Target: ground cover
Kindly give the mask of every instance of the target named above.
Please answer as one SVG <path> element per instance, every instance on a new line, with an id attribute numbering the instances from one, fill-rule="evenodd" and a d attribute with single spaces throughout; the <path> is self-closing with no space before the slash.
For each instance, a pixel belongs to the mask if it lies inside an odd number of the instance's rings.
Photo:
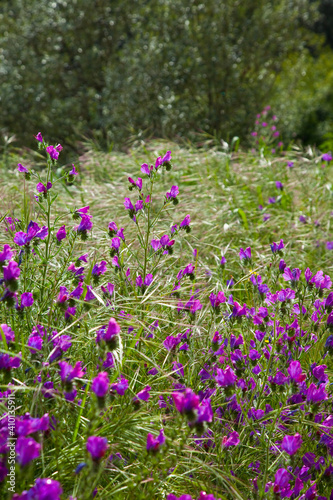
<path id="1" fill-rule="evenodd" d="M 61 145 L 48 146 L 45 137 L 37 135 L 38 151 L 6 156 L 0 176 L 1 207 L 0 260 L 2 272 L 0 288 L 1 350 L 1 483 L 3 498 L 51 498 L 160 498 L 205 499 L 330 498 L 332 487 L 332 360 L 333 295 L 331 289 L 333 238 L 331 227 L 333 212 L 331 159 L 314 149 L 267 147 L 254 135 L 254 149 L 244 153 L 231 144 L 202 144 L 202 148 L 159 141 L 136 144 L 125 154 L 87 149 L 74 165 L 61 165 Z M 12 466 L 11 442 L 15 442 Z"/>

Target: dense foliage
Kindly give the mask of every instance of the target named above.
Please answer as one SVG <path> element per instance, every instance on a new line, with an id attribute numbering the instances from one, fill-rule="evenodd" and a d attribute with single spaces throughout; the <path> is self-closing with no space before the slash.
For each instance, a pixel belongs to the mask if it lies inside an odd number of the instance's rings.
<path id="1" fill-rule="evenodd" d="M 300 130 L 300 117 L 310 113 L 318 123 L 317 109 L 323 109 L 320 90 L 314 86 L 317 78 L 311 78 L 311 70 L 318 41 L 313 31 L 317 5 L 309 0 L 248 0 L 244 2 L 232 0 L 199 2 L 192 0 L 150 0 L 146 2 L 123 0 L 88 2 L 84 0 L 67 1 L 5 0 L 0 4 L 0 21 L 2 28 L 0 43 L 1 128 L 9 134 L 16 133 L 22 145 L 31 145 L 31 130 L 48 128 L 51 139 L 73 144 L 82 134 L 93 133 L 106 148 L 114 141 L 118 145 L 131 134 L 160 137 L 191 137 L 200 130 L 227 139 L 235 135 L 245 137 L 256 110 L 274 96 L 279 108 L 287 103 L 284 91 L 295 94 L 284 132 L 290 135 Z M 310 83 L 302 78 L 304 67 L 309 71 Z M 279 87 L 276 81 L 278 75 L 283 79 Z M 331 87 L 332 78 L 327 78 L 327 85 Z M 310 87 L 312 91 L 310 98 L 306 95 Z"/>
<path id="2" fill-rule="evenodd" d="M 212 149 L 201 151 L 151 144 L 131 151 L 131 156 L 87 152 L 75 166 L 61 165 L 62 145 L 48 145 L 40 133 L 36 135 L 39 154 L 22 158 L 14 168 L 15 156 L 6 157 L 12 168 L 1 173 L 0 330 L 1 337 L 0 362 L 1 389 L 0 462 L 1 497 L 23 500 L 110 498 L 200 499 L 332 499 L 333 476 L 332 391 L 331 383 L 333 346 L 332 237 L 333 192 L 330 180 L 333 156 L 308 150 L 284 152 L 278 133 L 278 119 L 267 109 L 259 114 L 252 134 L 253 148 L 251 154 L 233 153 L 225 142 L 223 152 Z M 8 491 L 13 475 L 14 489 Z"/>

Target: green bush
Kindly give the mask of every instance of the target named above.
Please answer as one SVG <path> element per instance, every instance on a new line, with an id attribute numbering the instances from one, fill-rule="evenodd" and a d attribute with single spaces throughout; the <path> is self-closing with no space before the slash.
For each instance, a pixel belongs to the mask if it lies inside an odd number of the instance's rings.
<path id="1" fill-rule="evenodd" d="M 246 2 L 227 0 L 220 2 L 209 0 L 201 3 L 187 0 L 113 1 L 100 0 L 96 2 L 78 0 L 70 2 L 60 1 L 11 0 L 2 2 L 0 17 L 3 33 L 0 43 L 1 128 L 16 135 L 26 144 L 33 139 L 32 134 L 47 129 L 52 139 L 65 141 L 69 144 L 90 131 L 98 130 L 102 143 L 119 142 L 133 133 L 167 137 L 179 135 L 193 138 L 193 133 L 203 131 L 216 134 L 226 139 L 236 134 L 245 136 L 255 115 L 270 98 L 276 77 L 282 71 L 284 62 L 292 56 L 301 58 L 312 36 L 306 27 L 312 23 L 315 16 L 315 6 L 307 0 L 250 0 Z"/>

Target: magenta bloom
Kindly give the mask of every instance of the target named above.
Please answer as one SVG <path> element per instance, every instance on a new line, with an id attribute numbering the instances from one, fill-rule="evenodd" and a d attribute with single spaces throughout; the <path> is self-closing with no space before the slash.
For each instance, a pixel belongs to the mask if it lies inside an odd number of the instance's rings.
<path id="1" fill-rule="evenodd" d="M 250 260 L 251 258 L 251 249 L 252 248 L 248 247 L 244 250 L 243 248 L 240 248 L 239 254 L 240 260 L 246 259 L 244 260 Z"/>
<path id="2" fill-rule="evenodd" d="M 29 170 L 20 163 L 18 163 L 18 168 L 17 170 L 21 173 L 29 173 Z"/>
<path id="3" fill-rule="evenodd" d="M 180 336 L 175 336 L 177 337 L 171 336 L 167 336 L 163 343 L 163 345 L 166 349 L 171 351 L 172 350 L 181 342 L 181 340 Z"/>
<path id="4" fill-rule="evenodd" d="M 28 307 L 32 306 L 34 302 L 33 295 L 32 293 L 28 292 L 24 292 L 21 296 L 21 307 Z"/>
<path id="5" fill-rule="evenodd" d="M 311 383 L 307 391 L 307 402 L 314 403 L 318 403 L 320 402 L 328 399 L 328 396 L 325 389 L 325 384 L 322 384 L 317 388 L 315 384 Z"/>
<path id="6" fill-rule="evenodd" d="M 47 237 L 48 233 L 48 228 L 44 225 L 41 229 L 36 222 L 30 221 L 27 228 L 27 233 L 25 233 L 21 231 L 16 233 L 14 237 L 14 242 L 19 246 L 23 246 L 29 244 L 30 241 L 36 238 L 44 240 Z"/>
<path id="7" fill-rule="evenodd" d="M 40 182 L 36 185 L 36 190 L 41 193 L 47 193 L 47 192 L 50 188 L 51 190 L 52 184 L 51 182 L 48 182 L 46 186 Z"/>
<path id="8" fill-rule="evenodd" d="M 81 232 L 83 233 L 87 231 L 92 229 L 93 225 L 92 221 L 91 220 L 92 216 L 83 214 L 79 225 L 76 227 L 77 232 Z"/>
<path id="9" fill-rule="evenodd" d="M 146 287 L 150 285 L 152 283 L 153 279 L 153 275 L 151 274 L 147 274 L 144 281 L 143 282 L 142 278 L 140 274 L 136 279 L 136 283 L 137 287 L 141 288 L 145 286 Z"/>
<path id="10" fill-rule="evenodd" d="M 45 478 L 37 478 L 35 484 L 27 493 L 28 496 L 25 496 L 25 492 L 16 500 L 25 500 L 28 498 L 42 500 L 48 500 L 50 499 L 55 500 L 59 500 L 62 493 L 62 489 L 59 482 L 51 479 Z"/>
<path id="11" fill-rule="evenodd" d="M 20 275 L 20 269 L 16 261 L 10 261 L 7 266 L 3 267 L 3 275 L 5 282 L 13 282 L 13 281 L 18 279 Z"/>
<path id="12" fill-rule="evenodd" d="M 132 186 L 134 186 L 138 187 L 139 191 L 143 190 L 142 189 L 142 178 L 138 178 L 136 182 L 130 177 L 128 177 L 128 180 Z M 130 191 L 132 188 L 133 187 L 130 187 Z"/>
<path id="13" fill-rule="evenodd" d="M 146 386 L 143 390 L 138 393 L 133 399 L 134 401 L 138 400 L 147 401 L 150 397 L 150 392 L 151 388 L 150 386 Z"/>
<path id="14" fill-rule="evenodd" d="M 106 272 L 107 265 L 106 261 L 101 261 L 101 263 L 99 264 L 95 264 L 92 270 L 92 275 L 100 276 Z"/>
<path id="15" fill-rule="evenodd" d="M 116 391 L 119 395 L 123 396 L 128 388 L 128 380 L 122 377 L 120 378 L 118 378 L 118 382 L 113 384 L 112 384 L 111 388 Z"/>
<path id="16" fill-rule="evenodd" d="M 325 275 L 324 277 L 323 272 L 324 271 L 319 271 L 312 277 L 311 282 L 312 283 L 314 283 L 317 289 L 327 289 L 331 288 L 332 283 L 330 277 L 331 276 Z"/>
<path id="17" fill-rule="evenodd" d="M 105 341 L 108 342 L 112 340 L 119 334 L 121 329 L 120 328 L 119 324 L 116 322 L 115 318 L 110 318 L 107 330 L 106 331 L 104 338 Z"/>
<path id="18" fill-rule="evenodd" d="M 19 356 L 12 357 L 5 353 L 0 353 L 0 370 L 4 369 L 5 370 L 10 370 L 13 368 L 17 368 L 20 366 L 21 360 Z M 18 355 L 21 356 L 21 353 Z"/>
<path id="19" fill-rule="evenodd" d="M 274 491 L 277 492 L 281 491 L 283 489 L 288 487 L 289 486 L 289 482 L 292 478 L 292 477 L 291 473 L 287 470 L 282 468 L 280 470 L 279 468 L 275 475 L 275 479 L 274 486 L 278 488 L 276 490 L 274 487 Z"/>
<path id="20" fill-rule="evenodd" d="M 65 320 L 68 320 L 75 316 L 76 312 L 76 307 L 74 306 L 72 307 L 68 307 L 66 311 L 65 312 L 65 316 L 64 314 Z"/>
<path id="21" fill-rule="evenodd" d="M 28 345 L 30 353 L 33 354 L 37 352 L 35 351 L 41 351 L 43 344 L 43 340 L 39 335 L 35 334 L 31 334 L 28 339 Z"/>
<path id="22" fill-rule="evenodd" d="M 191 218 L 190 220 L 190 215 L 188 214 L 180 224 L 180 228 L 189 228 L 190 226 Z"/>
<path id="23" fill-rule="evenodd" d="M 50 156 L 53 160 L 57 160 L 59 156 L 59 151 L 53 146 L 48 146 L 46 149 L 46 151 Z"/>
<path id="24" fill-rule="evenodd" d="M 171 159 L 171 151 L 167 151 L 167 152 L 162 159 L 162 157 L 158 157 L 155 162 L 155 169 L 157 170 L 159 166 L 160 166 L 164 163 L 168 163 Z"/>
<path id="25" fill-rule="evenodd" d="M 302 370 L 300 362 L 297 360 L 293 360 L 295 361 L 291 361 L 287 370 L 289 375 L 291 379 L 292 380 L 296 382 L 301 382 L 303 381 L 305 377 L 302 374 Z"/>
<path id="26" fill-rule="evenodd" d="M 280 181 L 276 181 L 276 188 L 280 190 L 283 190 L 283 185 Z"/>
<path id="27" fill-rule="evenodd" d="M 41 132 L 38 132 L 36 136 L 34 136 L 36 140 L 42 143 L 43 143 L 43 138 Z"/>
<path id="28" fill-rule="evenodd" d="M 118 237 L 114 237 L 113 239 L 112 237 L 111 244 L 111 248 L 112 248 L 118 253 L 120 247 L 121 241 L 120 243 L 120 238 Z"/>
<path id="29" fill-rule="evenodd" d="M 221 291 L 216 295 L 212 293 L 211 294 L 209 298 L 211 303 L 212 308 L 214 309 L 218 308 L 220 304 L 226 302 L 227 300 L 227 299 L 222 291 Z"/>
<path id="30" fill-rule="evenodd" d="M 159 434 L 157 438 L 154 438 L 153 434 L 148 433 L 147 438 L 147 442 L 146 447 L 147 451 L 151 451 L 156 452 L 165 442 L 165 438 L 163 429 L 161 429 Z"/>
<path id="31" fill-rule="evenodd" d="M 127 198 L 124 199 L 124 205 L 125 209 L 129 210 L 134 212 L 135 210 L 133 205 L 130 199 L 130 198 L 125 197 Z"/>
<path id="32" fill-rule="evenodd" d="M 65 225 L 64 225 L 60 227 L 56 235 L 56 237 L 59 242 L 64 239 L 65 239 L 67 234 L 66 232 Z"/>
<path id="33" fill-rule="evenodd" d="M 40 456 L 41 445 L 34 440 L 33 438 L 29 437 L 18 437 L 16 444 L 16 458 L 21 467 L 23 467 L 33 460 Z"/>
<path id="34" fill-rule="evenodd" d="M 74 164 L 72 164 L 72 170 L 67 174 L 70 176 L 74 176 L 78 175 L 78 173 L 75 168 Z"/>
<path id="35" fill-rule="evenodd" d="M 80 361 L 75 364 L 74 369 L 71 365 L 64 361 L 60 361 L 59 363 L 60 369 L 60 376 L 62 381 L 66 383 L 70 382 L 74 379 L 83 377 L 84 373 L 84 372 L 81 368 L 81 366 L 82 362 Z"/>
<path id="36" fill-rule="evenodd" d="M 332 155 L 328 153 L 324 153 L 322 156 L 322 160 L 325 161 L 330 162 L 332 159 Z"/>
<path id="37" fill-rule="evenodd" d="M 94 380 L 93 379 L 92 386 L 92 390 L 96 395 L 99 398 L 104 398 L 108 391 L 109 386 L 109 382 L 108 375 L 106 372 L 100 372 Z"/>
<path id="38" fill-rule="evenodd" d="M 142 173 L 146 174 L 149 178 L 150 177 L 152 169 L 152 166 L 151 169 L 149 168 L 148 164 L 145 163 L 141 165 L 141 169 L 140 169 Z"/>
<path id="39" fill-rule="evenodd" d="M 15 427 L 15 431 L 18 436 L 26 437 L 27 435 L 35 433 L 41 431 L 45 431 L 49 430 L 50 426 L 50 419 L 48 413 L 44 414 L 41 418 L 32 418 L 29 413 L 24 414 L 26 415 L 16 418 Z"/>
<path id="40" fill-rule="evenodd" d="M 0 251 L 0 263 L 11 259 L 16 252 L 15 250 L 14 252 L 8 244 L 5 244 L 1 253 Z"/>
<path id="41" fill-rule="evenodd" d="M 222 439 L 222 447 L 227 448 L 231 446 L 237 446 L 240 442 L 239 438 L 239 434 L 235 431 L 234 431 L 230 433 L 228 437 L 226 436 L 225 435 Z"/>
<path id="42" fill-rule="evenodd" d="M 108 448 L 108 442 L 107 438 L 105 438 L 94 436 L 90 436 L 87 441 L 86 446 L 87 451 L 89 452 L 93 460 L 97 461 L 101 459 L 105 454 L 105 453 Z"/>
<path id="43" fill-rule="evenodd" d="M 234 372 L 231 368 L 230 366 L 227 366 L 225 370 L 219 369 L 218 367 L 216 371 L 217 375 L 215 378 L 216 382 L 222 387 L 224 387 L 233 386 L 237 380 L 237 377 Z"/>
<path id="44" fill-rule="evenodd" d="M 15 334 L 10 327 L 6 324 L 0 324 L 0 326 L 4 335 L 5 335 L 6 341 L 7 343 L 16 341 L 15 340 Z M 0 339 L 2 338 L 0 335 Z"/>
<path id="45" fill-rule="evenodd" d="M 275 242 L 270 245 L 271 249 L 271 250 L 273 254 L 283 249 L 284 248 L 284 244 L 282 239 L 281 238 L 280 243 L 275 243 Z"/>
<path id="46" fill-rule="evenodd" d="M 101 291 L 102 289 L 103 293 L 108 294 L 112 297 L 113 293 L 114 293 L 115 285 L 109 282 L 108 281 L 107 287 L 101 286 Z"/>
<path id="47" fill-rule="evenodd" d="M 159 250 L 161 248 L 162 248 L 160 241 L 161 240 L 157 240 L 153 239 L 151 242 L 151 245 L 153 249 L 155 252 Z"/>
<path id="48" fill-rule="evenodd" d="M 291 456 L 297 453 L 302 444 L 302 439 L 301 434 L 297 433 L 293 436 L 287 435 L 285 435 L 282 441 L 281 448 L 287 453 Z"/>
<path id="49" fill-rule="evenodd" d="M 283 277 L 285 281 L 292 281 L 290 282 L 295 283 L 300 280 L 301 270 L 297 268 L 296 268 L 292 270 L 288 267 L 287 266 L 284 270 Z"/>
<path id="50" fill-rule="evenodd" d="M 182 414 L 188 414 L 198 409 L 199 405 L 199 398 L 190 388 L 186 388 L 184 393 L 178 392 L 172 393 L 173 400 L 177 410 Z"/>
<path id="51" fill-rule="evenodd" d="M 173 185 L 170 190 L 171 191 L 166 193 L 166 198 L 169 199 L 176 199 L 178 194 L 179 194 L 179 190 L 178 186 L 174 185 Z"/>

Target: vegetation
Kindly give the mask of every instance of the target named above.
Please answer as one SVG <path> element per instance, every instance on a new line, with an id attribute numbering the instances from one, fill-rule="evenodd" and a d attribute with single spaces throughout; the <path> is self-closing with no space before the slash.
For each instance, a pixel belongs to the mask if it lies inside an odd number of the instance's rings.
<path id="1" fill-rule="evenodd" d="M 332 389 L 328 381 L 332 373 L 332 303 L 331 281 L 333 241 L 331 227 L 333 208 L 331 157 L 313 149 L 284 151 L 273 128 L 278 121 L 267 108 L 257 118 L 251 153 L 238 151 L 238 141 L 202 144 L 201 150 L 158 141 L 133 146 L 129 153 L 100 153 L 89 148 L 74 166 L 62 164 L 62 146 L 49 146 L 41 134 L 36 134 L 39 151 L 19 157 L 8 149 L 1 176 L 1 245 L 2 278 L 0 287 L 2 407 L 1 445 L 2 498 L 26 499 L 59 498 L 168 498 L 232 499 L 331 498 L 332 482 Z M 14 490 L 9 490 L 10 437 L 17 437 Z M 16 425 L 12 428 L 8 417 L 16 407 Z"/>

